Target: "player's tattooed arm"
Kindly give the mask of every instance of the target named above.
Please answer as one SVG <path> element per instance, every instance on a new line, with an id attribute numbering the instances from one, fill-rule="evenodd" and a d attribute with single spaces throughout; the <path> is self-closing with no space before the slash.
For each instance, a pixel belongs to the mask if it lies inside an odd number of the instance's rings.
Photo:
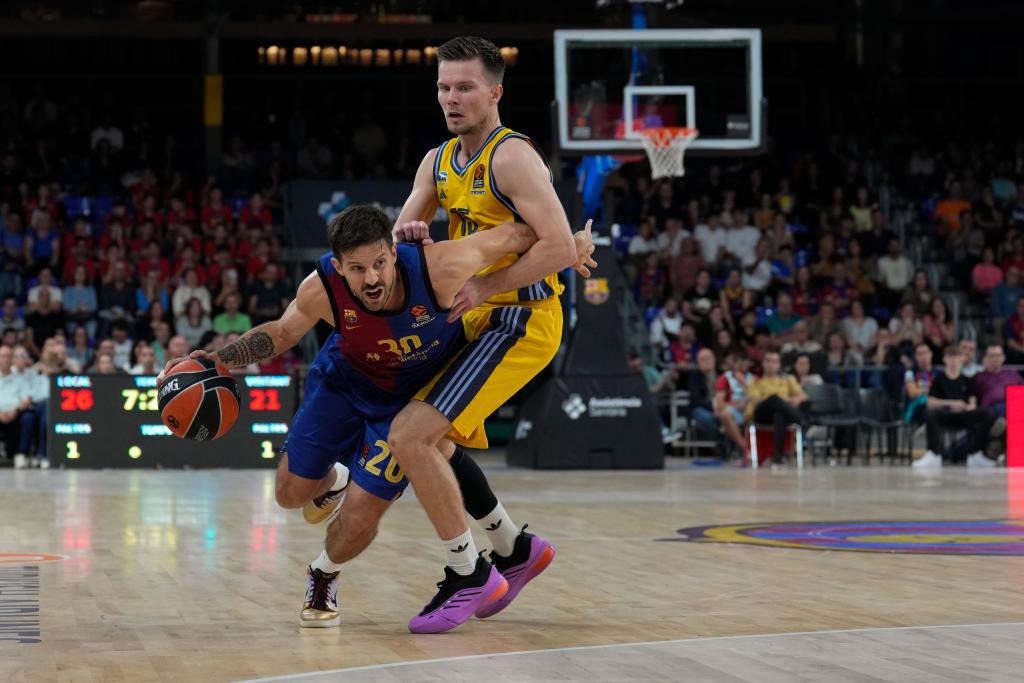
<path id="1" fill-rule="evenodd" d="M 264 328 L 271 324 L 267 323 L 245 333 L 235 341 L 217 351 L 216 355 L 220 361 L 229 367 L 239 367 L 263 361 L 276 355 L 274 341 Z"/>

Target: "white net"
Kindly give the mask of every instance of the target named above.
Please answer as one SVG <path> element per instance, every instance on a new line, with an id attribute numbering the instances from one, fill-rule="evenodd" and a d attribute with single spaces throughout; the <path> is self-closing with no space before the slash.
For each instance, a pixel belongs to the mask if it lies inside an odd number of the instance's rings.
<path id="1" fill-rule="evenodd" d="M 641 131 L 642 135 L 642 142 L 650 162 L 653 179 L 668 177 L 681 177 L 685 174 L 683 162 L 685 150 L 688 146 L 698 135 L 697 129 L 689 128 L 649 128 Z"/>

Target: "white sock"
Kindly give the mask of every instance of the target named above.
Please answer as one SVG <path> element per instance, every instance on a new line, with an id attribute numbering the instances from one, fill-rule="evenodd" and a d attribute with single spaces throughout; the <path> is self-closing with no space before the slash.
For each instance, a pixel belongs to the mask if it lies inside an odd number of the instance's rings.
<path id="1" fill-rule="evenodd" d="M 463 576 L 471 575 L 475 569 L 477 557 L 477 551 L 471 531 L 467 529 L 467 531 L 455 538 L 443 542 L 445 549 L 446 564 L 459 574 Z"/>
<path id="2" fill-rule="evenodd" d="M 512 554 L 519 531 L 513 521 L 505 510 L 499 501 L 495 508 L 487 515 L 477 521 L 484 530 L 495 552 L 505 558 Z"/>
<path id="3" fill-rule="evenodd" d="M 331 561 L 325 550 L 309 565 L 312 570 L 319 569 L 325 573 L 333 573 L 339 571 L 343 565 Z"/>
<path id="4" fill-rule="evenodd" d="M 333 484 L 328 489 L 332 491 L 337 491 L 346 487 L 349 483 L 350 473 L 348 468 L 340 462 L 336 462 L 333 468 L 336 476 Z"/>

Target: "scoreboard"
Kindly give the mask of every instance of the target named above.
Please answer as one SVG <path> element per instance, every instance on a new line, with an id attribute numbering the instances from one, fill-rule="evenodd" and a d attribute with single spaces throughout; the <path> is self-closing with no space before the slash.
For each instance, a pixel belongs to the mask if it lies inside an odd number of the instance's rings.
<path id="1" fill-rule="evenodd" d="M 52 465 L 81 468 L 173 468 L 184 467 L 255 468 L 276 466 L 278 448 L 284 443 L 296 405 L 295 379 L 288 375 L 236 375 L 241 391 L 241 403 L 237 421 L 228 433 L 215 441 L 198 442 L 174 437 L 160 419 L 155 376 L 105 375 L 61 375 L 52 378 L 48 409 L 49 429 L 47 455 Z"/>

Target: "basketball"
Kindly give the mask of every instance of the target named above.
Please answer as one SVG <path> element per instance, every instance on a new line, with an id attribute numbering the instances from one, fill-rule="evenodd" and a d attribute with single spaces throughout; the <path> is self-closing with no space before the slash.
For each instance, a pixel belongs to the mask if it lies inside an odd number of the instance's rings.
<path id="1" fill-rule="evenodd" d="M 196 441 L 204 441 L 218 439 L 230 430 L 238 416 L 240 397 L 238 384 L 223 365 L 210 360 L 189 358 L 179 363 L 170 370 L 159 390 L 158 405 L 163 423 L 175 436 Z"/>

